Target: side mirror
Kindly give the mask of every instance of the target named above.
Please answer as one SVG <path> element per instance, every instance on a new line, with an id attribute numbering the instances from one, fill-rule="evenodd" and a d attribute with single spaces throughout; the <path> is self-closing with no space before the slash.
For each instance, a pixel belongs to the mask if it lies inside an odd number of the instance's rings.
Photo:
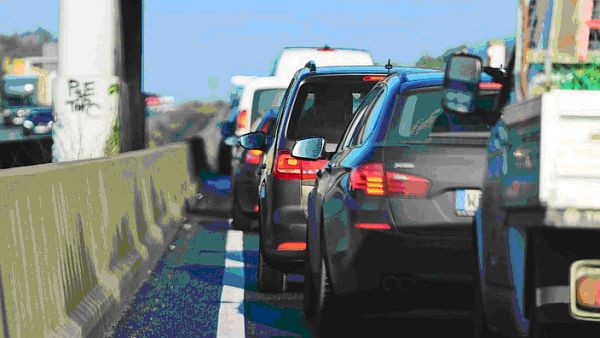
<path id="1" fill-rule="evenodd" d="M 317 160 L 323 158 L 325 154 L 325 148 L 326 142 L 324 138 L 320 137 L 313 137 L 311 138 L 305 138 L 297 140 L 294 145 L 292 149 L 292 156 L 296 158 L 310 160 Z"/>
<path id="2" fill-rule="evenodd" d="M 475 111 L 475 104 L 479 91 L 480 78 L 482 70 L 482 61 L 478 56 L 467 54 L 454 54 L 448 61 L 445 73 L 443 88 L 442 105 L 447 111 L 462 114 L 467 114 Z"/>
<path id="3" fill-rule="evenodd" d="M 235 122 L 229 121 L 223 121 L 218 123 L 218 127 L 220 128 L 222 137 L 223 136 L 229 136 L 234 134 L 235 132 L 236 125 Z"/>
<path id="4" fill-rule="evenodd" d="M 260 150 L 264 150 L 266 143 L 266 135 L 261 132 L 254 132 L 242 135 L 239 139 L 239 143 L 243 148 L 253 150 L 253 149 Z"/>

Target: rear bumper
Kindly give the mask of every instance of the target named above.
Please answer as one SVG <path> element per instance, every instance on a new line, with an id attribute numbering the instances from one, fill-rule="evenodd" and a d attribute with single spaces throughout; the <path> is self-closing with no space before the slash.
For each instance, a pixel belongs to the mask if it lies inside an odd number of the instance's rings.
<path id="1" fill-rule="evenodd" d="M 352 229 L 352 244 L 332 255 L 329 269 L 336 294 L 362 293 L 376 291 L 382 291 L 384 279 L 390 276 L 414 283 L 436 283 L 438 282 L 462 284 L 472 283 L 473 278 L 473 255 L 472 238 L 464 236 L 443 235 L 435 232 L 446 229 L 452 234 L 456 227 L 467 227 L 463 225 L 449 225 L 444 227 L 438 226 L 433 227 L 419 226 L 418 231 L 406 228 L 391 232 Z"/>

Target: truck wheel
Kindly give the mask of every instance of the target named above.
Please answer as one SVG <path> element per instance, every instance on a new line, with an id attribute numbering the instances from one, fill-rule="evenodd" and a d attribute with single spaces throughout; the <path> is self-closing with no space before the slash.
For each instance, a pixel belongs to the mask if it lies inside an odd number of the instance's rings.
<path id="1" fill-rule="evenodd" d="M 262 292 L 273 293 L 282 293 L 286 291 L 287 283 L 285 274 L 269 266 L 264 259 L 261 251 L 259 248 L 259 262 L 257 272 L 257 287 L 258 291 Z"/>
<path id="2" fill-rule="evenodd" d="M 232 220 L 232 225 L 233 229 L 237 230 L 248 231 L 251 229 L 252 220 L 240 207 L 236 197 L 233 201 Z"/>

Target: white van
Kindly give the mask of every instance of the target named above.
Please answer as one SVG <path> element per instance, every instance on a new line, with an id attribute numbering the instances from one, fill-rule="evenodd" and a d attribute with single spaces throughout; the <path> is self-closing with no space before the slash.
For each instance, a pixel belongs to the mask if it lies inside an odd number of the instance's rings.
<path id="1" fill-rule="evenodd" d="M 271 76 L 286 78 L 290 80 L 298 69 L 304 67 L 307 62 L 311 60 L 315 62 L 317 67 L 330 66 L 344 66 L 355 65 L 359 66 L 366 65 L 374 65 L 373 60 L 369 52 L 365 50 L 341 48 L 333 48 L 326 46 L 321 48 L 311 47 L 287 47 L 282 50 L 274 65 Z"/>
<path id="2" fill-rule="evenodd" d="M 239 103 L 238 112 L 236 121 L 237 125 L 236 130 L 236 135 L 241 135 L 250 132 L 250 126 L 269 109 L 277 109 L 281 103 L 284 94 L 292 78 L 272 77 L 256 77 L 245 84 Z"/>

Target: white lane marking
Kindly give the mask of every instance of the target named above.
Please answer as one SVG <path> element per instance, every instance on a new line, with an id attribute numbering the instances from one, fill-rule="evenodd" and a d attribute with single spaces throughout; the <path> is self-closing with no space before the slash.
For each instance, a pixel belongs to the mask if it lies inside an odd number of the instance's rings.
<path id="1" fill-rule="evenodd" d="M 243 240 L 243 231 L 227 230 L 226 242 L 225 265 L 222 286 L 223 284 L 219 311 L 217 331 L 217 337 L 245 337 L 244 300 L 244 279 Z"/>

